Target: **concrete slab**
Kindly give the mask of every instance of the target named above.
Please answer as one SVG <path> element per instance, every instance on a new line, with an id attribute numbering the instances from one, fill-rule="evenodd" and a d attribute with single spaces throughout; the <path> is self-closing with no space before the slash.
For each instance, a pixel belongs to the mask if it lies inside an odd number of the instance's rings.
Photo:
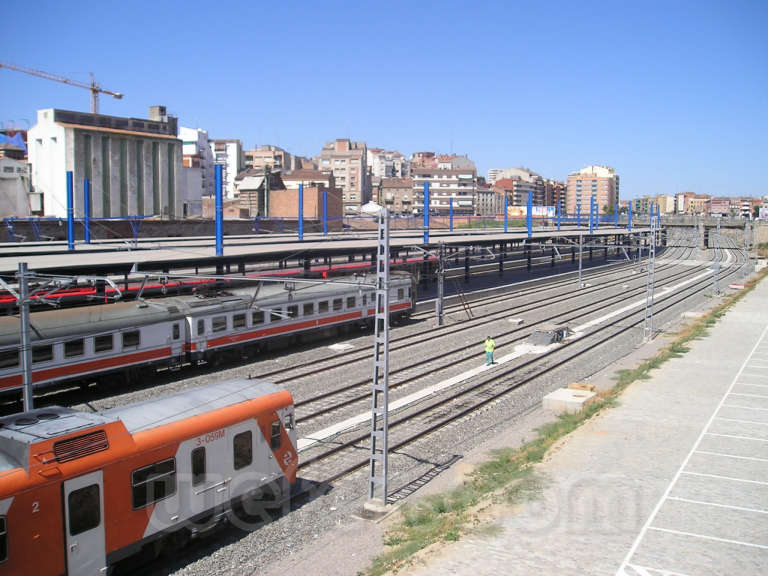
<path id="1" fill-rule="evenodd" d="M 590 402 L 594 401 L 597 396 L 595 392 L 585 390 L 565 388 L 561 388 L 548 394 L 543 398 L 542 405 L 544 409 L 559 413 L 575 413 L 580 411 L 586 407 Z"/>

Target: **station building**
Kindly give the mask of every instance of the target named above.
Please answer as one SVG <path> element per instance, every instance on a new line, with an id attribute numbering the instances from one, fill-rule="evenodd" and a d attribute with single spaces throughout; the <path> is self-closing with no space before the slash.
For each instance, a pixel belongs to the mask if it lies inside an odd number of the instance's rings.
<path id="1" fill-rule="evenodd" d="M 182 185 L 182 141 L 177 138 L 177 119 L 166 115 L 165 106 L 152 106 L 149 119 L 127 118 L 55 109 L 38 110 L 37 123 L 28 133 L 29 160 L 32 167 L 31 179 L 34 191 L 43 195 L 45 216 L 67 217 L 67 196 L 66 171 L 73 171 L 75 217 L 84 217 L 84 179 L 89 179 L 91 190 L 91 217 L 155 216 L 172 219 L 181 217 L 183 200 Z"/>

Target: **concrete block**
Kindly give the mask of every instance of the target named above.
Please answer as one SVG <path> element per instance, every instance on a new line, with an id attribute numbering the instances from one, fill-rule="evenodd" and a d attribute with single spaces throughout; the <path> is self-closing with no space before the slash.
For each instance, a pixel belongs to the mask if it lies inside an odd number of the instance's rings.
<path id="1" fill-rule="evenodd" d="M 563 388 L 555 391 L 545 396 L 543 400 L 543 408 L 557 412 L 575 413 L 580 411 L 596 398 L 597 394 L 593 391 Z"/>
<path id="2" fill-rule="evenodd" d="M 688 311 L 681 314 L 681 318 L 686 319 L 698 319 L 704 316 L 704 312 L 696 311 Z"/>
<path id="3" fill-rule="evenodd" d="M 519 318 L 510 318 L 509 317 L 508 322 L 516 326 L 521 325 L 524 323 L 524 320 Z"/>

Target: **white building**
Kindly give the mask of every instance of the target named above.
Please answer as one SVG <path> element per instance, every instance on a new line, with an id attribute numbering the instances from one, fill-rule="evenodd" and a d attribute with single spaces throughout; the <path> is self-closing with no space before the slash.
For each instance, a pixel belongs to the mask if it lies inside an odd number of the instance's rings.
<path id="1" fill-rule="evenodd" d="M 179 136 L 183 142 L 183 155 L 185 159 L 189 158 L 193 158 L 199 161 L 199 166 L 201 174 L 201 196 L 211 196 L 215 194 L 214 187 L 215 173 L 213 152 L 209 142 L 207 130 L 179 127 Z M 194 164 L 194 162 L 189 162 L 189 164 Z"/>
<path id="2" fill-rule="evenodd" d="M 182 143 L 177 137 L 176 119 L 165 114 L 165 106 L 150 107 L 150 119 L 127 118 L 54 109 L 38 110 L 37 124 L 28 131 L 28 155 L 32 170 L 32 185 L 35 192 L 43 194 L 45 215 L 67 217 L 67 196 L 66 171 L 73 171 L 75 217 L 84 216 L 83 190 L 85 178 L 89 179 L 91 188 L 91 216 L 96 217 L 125 217 L 133 215 L 154 215 L 173 219 L 182 216 Z"/>
<path id="3" fill-rule="evenodd" d="M 239 172 L 244 169 L 244 157 L 242 143 L 239 139 L 211 139 L 209 142 L 213 157 L 214 165 L 222 165 L 222 177 L 224 194 L 226 198 L 231 199 L 235 198 L 235 180 Z"/>
<path id="4" fill-rule="evenodd" d="M 24 161 L 0 156 L 0 217 L 28 217 L 34 215 L 40 215 L 42 211 L 42 204 L 40 195 L 30 193 L 30 182 L 29 165 Z"/>
<path id="5" fill-rule="evenodd" d="M 383 178 L 405 178 L 409 176 L 408 162 L 404 155 L 396 151 L 390 151 L 377 148 L 367 148 L 367 165 L 370 171 L 371 176 L 374 181 L 378 182 Z"/>

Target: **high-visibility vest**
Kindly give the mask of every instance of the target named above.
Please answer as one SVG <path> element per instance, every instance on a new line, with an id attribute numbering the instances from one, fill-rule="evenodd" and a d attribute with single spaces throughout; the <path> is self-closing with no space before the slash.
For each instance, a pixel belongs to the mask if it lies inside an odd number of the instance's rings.
<path id="1" fill-rule="evenodd" d="M 495 346 L 495 341 L 492 339 L 487 339 L 485 342 L 485 351 L 489 353 L 493 353 Z"/>

